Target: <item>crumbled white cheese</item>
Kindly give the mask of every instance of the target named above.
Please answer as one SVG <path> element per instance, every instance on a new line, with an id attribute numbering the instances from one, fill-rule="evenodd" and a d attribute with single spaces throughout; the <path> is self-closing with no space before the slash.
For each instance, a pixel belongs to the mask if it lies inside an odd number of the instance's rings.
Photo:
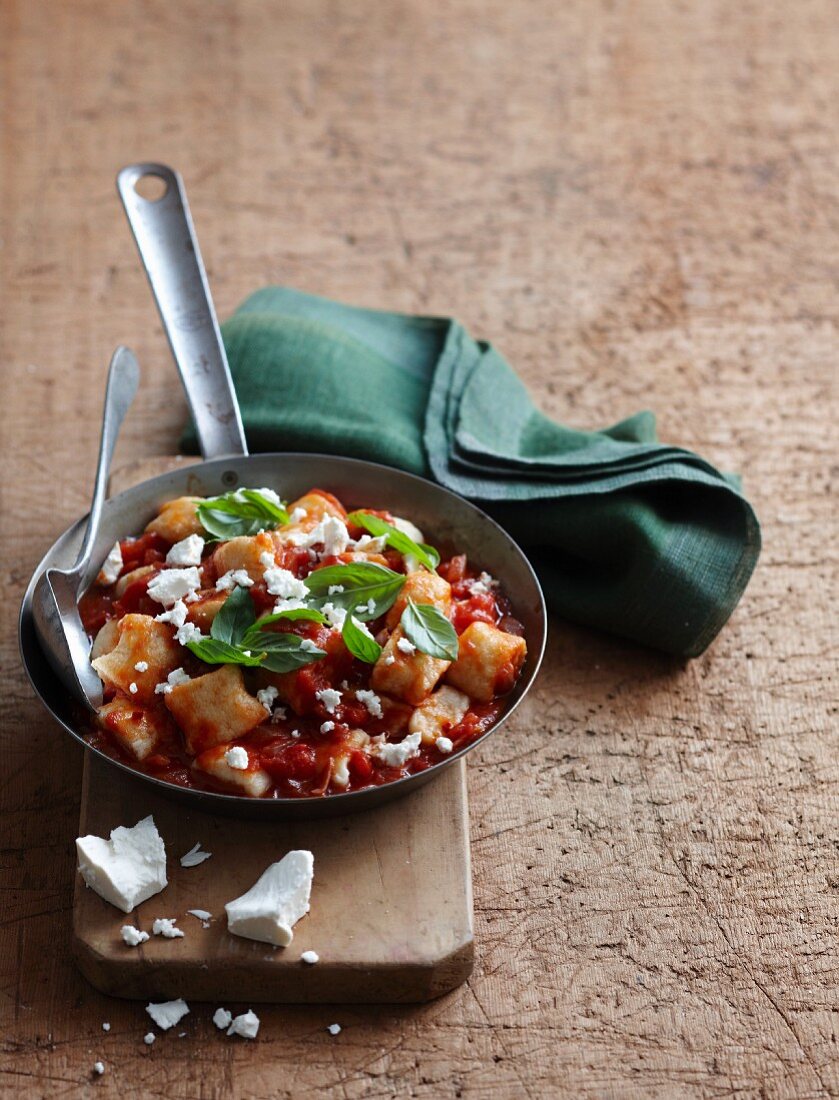
<path id="1" fill-rule="evenodd" d="M 149 666 L 147 661 L 141 660 L 136 662 L 134 666 L 135 670 L 142 673 L 147 671 Z"/>
<path id="2" fill-rule="evenodd" d="M 124 925 L 121 929 L 121 937 L 126 945 L 134 947 L 149 940 L 149 933 L 142 931 L 131 925 Z"/>
<path id="3" fill-rule="evenodd" d="M 231 1023 L 233 1018 L 232 1013 L 220 1006 L 215 1012 L 212 1018 L 213 1022 L 217 1028 L 224 1031 Z"/>
<path id="4" fill-rule="evenodd" d="M 305 519 L 308 513 L 304 508 L 297 506 L 292 511 L 289 516 L 289 523 L 296 524 Z"/>
<path id="5" fill-rule="evenodd" d="M 146 1011 L 156 1024 L 163 1030 L 167 1030 L 179 1022 L 189 1011 L 188 1004 L 180 998 L 172 1001 L 159 1003 L 149 1003 L 146 1007 Z"/>
<path id="6" fill-rule="evenodd" d="M 320 731 L 325 734 L 331 732 L 335 727 L 335 721 L 327 720 L 320 725 Z"/>
<path id="7" fill-rule="evenodd" d="M 383 736 L 374 738 L 371 753 L 388 766 L 401 767 L 409 760 L 417 756 L 420 750 L 421 738 L 421 733 L 413 733 L 405 737 L 402 742 L 394 744 L 386 742 Z"/>
<path id="8" fill-rule="evenodd" d="M 396 643 L 396 648 L 401 652 L 408 655 L 413 655 L 416 651 L 416 646 L 405 637 L 400 637 Z"/>
<path id="9" fill-rule="evenodd" d="M 292 532 L 289 536 L 289 542 L 294 546 L 310 548 L 323 543 L 322 557 L 338 555 L 346 550 L 350 540 L 346 525 L 338 518 L 330 515 L 325 517 L 309 532 Z"/>
<path id="10" fill-rule="evenodd" d="M 181 599 L 175 601 L 171 608 L 154 617 L 156 622 L 170 623 L 179 629 L 185 624 L 187 618 L 188 610 L 184 601 Z"/>
<path id="11" fill-rule="evenodd" d="M 237 570 L 229 570 L 221 577 L 217 581 L 215 587 L 217 591 L 231 591 L 235 586 L 250 587 L 255 583 L 245 569 L 239 569 Z"/>
<path id="12" fill-rule="evenodd" d="M 387 547 L 387 536 L 379 536 L 373 537 L 367 533 L 351 544 L 356 551 L 368 553 L 380 553 Z"/>
<path id="13" fill-rule="evenodd" d="M 478 578 L 470 582 L 469 587 L 471 595 L 480 594 L 489 594 L 493 588 L 499 587 L 499 582 L 486 572 L 481 572 Z"/>
<path id="14" fill-rule="evenodd" d="M 260 1025 L 260 1020 L 252 1010 L 251 1010 L 232 1019 L 227 1031 L 227 1036 L 236 1035 L 249 1039 L 253 1039 L 257 1036 Z"/>
<path id="15" fill-rule="evenodd" d="M 282 507 L 282 501 L 278 494 L 272 489 L 263 487 L 254 491 L 271 503 L 278 507 Z"/>
<path id="16" fill-rule="evenodd" d="M 278 722 L 286 719 L 287 715 L 286 707 L 279 706 L 274 708 L 271 718 L 272 722 Z"/>
<path id="17" fill-rule="evenodd" d="M 302 952 L 300 957 L 303 962 L 308 964 L 313 965 L 319 962 L 319 955 L 313 950 L 307 950 Z"/>
<path id="18" fill-rule="evenodd" d="M 151 1046 L 155 1041 L 156 1037 L 153 1032 L 147 1032 L 143 1040 L 146 1045 Z"/>
<path id="19" fill-rule="evenodd" d="M 288 946 L 293 940 L 292 927 L 308 912 L 313 874 L 313 857 L 311 852 L 303 850 L 290 851 L 282 860 L 269 866 L 250 890 L 225 906 L 228 919 L 228 930 L 233 934 L 283 947 Z"/>
<path id="20" fill-rule="evenodd" d="M 182 646 L 186 646 L 190 643 L 200 641 L 205 637 L 200 630 L 194 623 L 187 622 L 178 628 L 175 634 L 175 638 Z"/>
<path id="21" fill-rule="evenodd" d="M 337 584 L 328 586 L 327 593 L 329 595 L 340 594 L 344 592 L 345 590 L 344 586 L 339 584 Z"/>
<path id="22" fill-rule="evenodd" d="M 299 738 L 300 734 L 299 730 L 295 729 L 290 732 L 292 733 L 291 734 L 292 738 Z"/>
<path id="23" fill-rule="evenodd" d="M 184 937 L 185 933 L 181 930 L 175 927 L 177 918 L 158 918 L 153 921 L 152 931 L 153 935 L 159 935 L 171 939 Z"/>
<path id="24" fill-rule="evenodd" d="M 93 1066 L 93 1071 L 96 1075 L 100 1075 L 104 1074 L 105 1070 L 104 1064 L 100 1061 L 96 1061 Z"/>
<path id="25" fill-rule="evenodd" d="M 291 571 L 278 566 L 274 562 L 270 553 L 265 552 L 259 557 L 262 564 L 266 566 L 263 578 L 269 594 L 280 597 L 286 600 L 305 600 L 308 595 L 308 588 L 302 580 L 297 579 Z"/>
<path id="26" fill-rule="evenodd" d="M 199 865 L 211 857 L 212 853 L 201 850 L 200 842 L 194 845 L 192 849 L 179 859 L 182 867 L 187 868 L 191 868 Z"/>
<path id="27" fill-rule="evenodd" d="M 393 665 L 396 661 L 396 657 L 391 654 L 384 658 L 384 663 L 387 667 Z"/>
<path id="28" fill-rule="evenodd" d="M 242 746 L 233 746 L 224 753 L 224 762 L 230 767 L 236 770 L 247 770 L 249 763 L 249 757 L 247 752 Z"/>
<path id="29" fill-rule="evenodd" d="M 333 688 L 325 688 L 316 692 L 316 699 L 321 702 L 329 714 L 334 714 L 337 706 L 340 704 L 342 696 L 340 691 Z"/>
<path id="30" fill-rule="evenodd" d="M 391 525 L 417 543 L 422 544 L 425 540 L 423 532 L 415 525 L 410 521 L 400 517 L 394 517 Z"/>
<path id="31" fill-rule="evenodd" d="M 109 1032 L 111 1029 L 111 1024 L 108 1022 L 103 1022 L 102 1025 L 102 1030 L 105 1032 Z"/>
<path id="32" fill-rule="evenodd" d="M 97 584 L 104 586 L 111 585 L 118 579 L 123 567 L 123 558 L 119 542 L 116 542 L 108 554 L 97 577 Z"/>
<path id="33" fill-rule="evenodd" d="M 382 718 L 383 714 L 380 697 L 376 693 L 371 690 L 362 689 L 356 691 L 356 696 L 359 701 L 363 703 L 371 716 L 377 718 Z"/>
<path id="34" fill-rule="evenodd" d="M 356 613 L 361 614 L 367 614 L 371 616 L 375 613 L 376 603 L 375 598 L 371 597 L 366 604 L 359 605 L 356 609 Z"/>
<path id="35" fill-rule="evenodd" d="M 453 748 L 453 742 L 450 738 L 443 736 L 436 739 L 435 745 L 442 754 L 450 754 Z"/>
<path id="36" fill-rule="evenodd" d="M 319 651 L 319 648 L 311 639 L 303 638 L 300 644 L 300 650 L 304 652 L 314 653 Z"/>
<path id="37" fill-rule="evenodd" d="M 188 909 L 187 913 L 194 916 L 203 922 L 211 921 L 211 912 L 201 909 Z"/>
<path id="38" fill-rule="evenodd" d="M 196 534 L 191 534 L 173 545 L 166 555 L 166 564 L 177 566 L 196 566 L 200 565 L 205 542 L 203 538 Z"/>
<path id="39" fill-rule="evenodd" d="M 86 884 L 93 889 L 108 902 L 127 913 L 132 911 L 134 907 L 160 891 L 167 885 L 165 848 L 151 815 L 130 828 L 120 826 L 112 831 L 108 840 L 92 835 L 77 838 L 76 845 L 80 872 Z"/>
<path id="40" fill-rule="evenodd" d="M 343 607 L 335 606 L 331 601 L 324 604 L 321 609 L 322 612 L 332 627 L 338 629 L 342 629 L 346 618 L 347 612 Z"/>
<path id="41" fill-rule="evenodd" d="M 200 586 L 201 582 L 198 567 L 181 568 L 165 569 L 155 575 L 149 583 L 147 590 L 149 597 L 165 606 L 169 606 L 196 591 Z"/>
<path id="42" fill-rule="evenodd" d="M 132 694 L 137 694 L 138 690 L 137 683 L 132 681 L 129 685 L 129 692 Z"/>
<path id="43" fill-rule="evenodd" d="M 258 700 L 270 715 L 273 705 L 279 694 L 278 689 L 274 686 L 269 686 L 257 691 L 256 696 Z"/>
<path id="44" fill-rule="evenodd" d="M 341 1025 L 335 1023 L 331 1023 L 326 1029 L 331 1035 L 335 1036 L 339 1034 L 342 1030 Z"/>
<path id="45" fill-rule="evenodd" d="M 155 693 L 160 694 L 170 694 L 174 687 L 190 682 L 190 676 L 186 673 L 182 667 L 172 671 L 168 676 L 166 682 L 158 683 L 155 688 Z"/>

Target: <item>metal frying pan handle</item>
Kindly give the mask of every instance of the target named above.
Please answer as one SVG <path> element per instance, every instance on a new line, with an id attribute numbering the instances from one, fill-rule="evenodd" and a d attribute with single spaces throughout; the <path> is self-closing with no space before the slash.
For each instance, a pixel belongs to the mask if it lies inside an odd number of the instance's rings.
<path id="1" fill-rule="evenodd" d="M 140 163 L 124 167 L 117 175 L 117 188 L 137 245 L 192 412 L 203 457 L 207 459 L 248 454 L 240 413 L 202 260 L 180 174 L 164 164 Z M 145 199 L 134 186 L 145 177 L 152 177 L 150 184 L 165 185 L 165 191 L 156 199 Z"/>

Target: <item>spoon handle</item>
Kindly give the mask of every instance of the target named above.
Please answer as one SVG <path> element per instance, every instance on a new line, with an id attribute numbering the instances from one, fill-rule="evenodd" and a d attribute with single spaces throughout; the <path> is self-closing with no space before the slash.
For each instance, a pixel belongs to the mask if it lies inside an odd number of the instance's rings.
<path id="1" fill-rule="evenodd" d="M 108 477 L 115 447 L 121 425 L 137 391 L 139 380 L 139 366 L 133 351 L 123 346 L 118 346 L 112 357 L 109 369 L 105 394 L 100 444 L 93 492 L 87 528 L 73 571 L 80 575 L 84 573 L 98 531 L 102 508 L 107 492 Z"/>
<path id="2" fill-rule="evenodd" d="M 163 164 L 140 163 L 124 167 L 117 175 L 117 188 L 136 242 L 191 409 L 204 459 L 248 453 L 239 409 L 204 268 L 180 174 Z M 146 177 L 148 185 L 165 185 L 163 195 L 149 200 L 137 192 L 136 185 Z"/>

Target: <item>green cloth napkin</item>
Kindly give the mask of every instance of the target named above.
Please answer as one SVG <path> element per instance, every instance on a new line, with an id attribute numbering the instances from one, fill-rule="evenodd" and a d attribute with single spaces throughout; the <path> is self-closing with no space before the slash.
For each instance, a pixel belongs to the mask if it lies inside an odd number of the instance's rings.
<path id="1" fill-rule="evenodd" d="M 681 656 L 696 656 L 708 646 L 732 613 L 755 566 L 760 548 L 760 526 L 735 477 L 725 476 L 696 454 L 657 442 L 654 415 L 645 411 L 602 431 L 586 432 L 566 428 L 537 411 L 520 380 L 494 348 L 473 338 L 454 320 L 417 317 L 355 308 L 285 288 L 271 287 L 255 292 L 221 328 L 251 451 L 302 450 L 370 459 L 434 479 L 489 511 L 522 545 L 539 573 L 550 607 L 564 617 Z M 186 450 L 197 450 L 191 426 L 182 440 Z"/>

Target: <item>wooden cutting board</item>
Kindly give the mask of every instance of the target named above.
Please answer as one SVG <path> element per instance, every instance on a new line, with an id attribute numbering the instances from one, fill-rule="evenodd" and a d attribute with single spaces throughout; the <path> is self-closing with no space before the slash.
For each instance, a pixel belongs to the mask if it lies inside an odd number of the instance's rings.
<path id="1" fill-rule="evenodd" d="M 169 886 L 126 917 L 77 880 L 74 899 L 74 953 L 82 973 L 99 990 L 121 997 L 263 1002 L 413 1002 L 429 1000 L 461 984 L 472 971 L 473 939 L 469 833 L 464 762 L 458 762 L 420 790 L 381 807 L 358 814 L 313 822 L 245 822 L 184 809 L 86 754 L 79 833 L 106 836 L 118 825 L 132 825 L 151 812 L 166 845 Z M 293 944 L 283 950 L 232 936 L 227 931 L 223 905 L 248 889 L 267 866 L 295 847 L 314 852 L 315 873 L 310 912 L 295 928 Z M 174 917 L 186 936 L 175 940 L 156 936 L 135 949 L 122 944 L 119 928 L 127 922 L 149 932 L 156 917 Z M 171 467 L 177 459 L 155 460 L 118 471 L 111 480 L 114 492 Z M 195 868 L 183 869 L 178 861 L 197 841 L 213 856 Z M 208 928 L 186 910 L 199 908 L 213 914 Z M 315 950 L 321 958 L 313 967 L 300 961 L 302 951 Z"/>

